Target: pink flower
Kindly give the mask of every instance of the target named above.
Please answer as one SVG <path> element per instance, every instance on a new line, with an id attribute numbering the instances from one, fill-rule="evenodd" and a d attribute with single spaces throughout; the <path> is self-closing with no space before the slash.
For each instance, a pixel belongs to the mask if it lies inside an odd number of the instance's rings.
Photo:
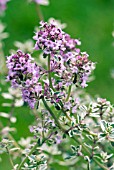
<path id="1" fill-rule="evenodd" d="M 4 11 L 6 8 L 6 3 L 10 0 L 0 0 L 0 13 Z"/>
<path id="2" fill-rule="evenodd" d="M 47 0 L 32 0 L 41 5 L 47 5 L 45 6 L 49 5 L 49 1 Z"/>

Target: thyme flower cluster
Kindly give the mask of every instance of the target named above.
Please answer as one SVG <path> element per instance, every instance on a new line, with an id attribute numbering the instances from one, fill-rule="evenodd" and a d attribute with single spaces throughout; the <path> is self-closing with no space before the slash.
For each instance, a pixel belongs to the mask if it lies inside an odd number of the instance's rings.
<path id="1" fill-rule="evenodd" d="M 72 38 L 69 34 L 63 31 L 67 24 L 61 24 L 60 20 L 54 21 L 52 17 L 46 22 L 40 21 L 40 26 L 37 30 L 33 39 L 36 41 L 34 46 L 33 40 L 29 40 L 24 43 L 19 42 L 15 42 L 15 46 L 18 48 L 17 52 L 12 50 L 13 54 L 7 57 L 7 64 L 8 72 L 7 81 L 10 82 L 14 90 L 10 89 L 9 88 L 8 93 L 2 93 L 1 97 L 5 99 L 11 99 L 1 105 L 4 107 L 9 107 L 8 112 L 0 112 L 0 117 L 7 119 L 4 127 L 4 121 L 0 121 L 1 132 L 0 145 L 0 154 L 7 153 L 12 169 L 19 170 L 24 169 L 38 170 L 55 169 L 55 168 L 62 169 L 70 169 L 68 170 L 82 169 L 86 170 L 97 169 L 112 170 L 114 167 L 113 159 L 114 155 L 112 150 L 114 146 L 114 107 L 110 102 L 105 99 L 101 98 L 94 99 L 83 90 L 88 84 L 90 75 L 95 68 L 95 63 L 89 60 L 89 55 L 85 52 L 81 52 L 80 47 L 81 43 L 79 39 Z M 13 138 L 13 132 L 16 132 L 16 128 L 12 127 L 12 123 L 16 123 L 15 111 L 15 107 L 19 107 L 23 105 L 26 101 L 32 110 L 28 113 L 32 113 L 30 117 L 34 116 L 35 120 L 30 119 L 31 125 L 23 120 L 20 124 L 27 123 L 30 131 L 32 133 L 33 137 L 31 135 L 26 138 L 22 138 L 18 141 Z M 27 0 L 35 3 L 33 4 L 37 7 L 39 18 L 43 18 L 39 5 L 49 5 L 49 0 Z M 42 52 L 44 63 L 40 63 L 40 59 L 36 62 L 33 57 L 35 50 Z M 4 11 L 6 4 L 9 0 L 0 0 L 0 11 Z M 16 163 L 16 158 L 21 157 L 21 164 Z M 39 103 L 41 107 L 39 109 Z"/>
<path id="2" fill-rule="evenodd" d="M 88 78 L 92 71 L 96 67 L 94 63 L 88 60 L 88 54 L 85 52 L 80 52 L 80 49 L 77 47 L 82 43 L 77 39 L 72 39 L 68 34 L 64 32 L 59 28 L 56 27 L 54 23 L 49 24 L 45 22 L 41 22 L 40 30 L 35 34 L 34 39 L 36 40 L 35 49 L 43 51 L 43 56 L 50 58 L 48 71 L 36 64 L 30 54 L 25 54 L 18 49 L 17 54 L 9 56 L 7 60 L 7 66 L 9 70 L 9 74 L 7 78 L 8 81 L 11 81 L 12 86 L 16 88 L 16 87 L 20 87 L 22 91 L 23 100 L 28 103 L 31 108 L 34 108 L 36 103 L 40 98 L 41 94 L 46 97 L 46 99 L 51 101 L 51 103 L 59 103 L 62 98 L 67 96 L 65 90 L 68 86 L 75 85 L 83 88 L 87 86 Z M 51 74 L 51 78 L 49 83 L 48 74 Z M 41 79 L 42 75 L 45 75 L 45 78 Z M 52 83 L 52 87 L 50 86 L 50 82 Z"/>
<path id="3" fill-rule="evenodd" d="M 38 50 L 43 50 L 43 53 L 44 57 L 50 55 L 51 64 L 50 67 L 51 72 L 54 72 L 60 77 L 61 81 L 61 86 L 66 85 L 64 86 L 68 86 L 74 83 L 77 86 L 86 87 L 88 78 L 92 71 L 93 70 L 95 69 L 95 64 L 92 62 L 88 60 L 88 54 L 85 52 L 81 52 L 78 46 L 82 43 L 77 39 L 72 39 L 69 34 L 68 34 L 64 32 L 59 28 L 58 29 L 54 23 L 49 24 L 45 22 L 41 22 L 40 31 L 35 34 L 34 39 L 36 40 L 35 49 Z"/>
<path id="4" fill-rule="evenodd" d="M 21 88 L 22 92 L 22 96 L 25 102 L 29 102 L 28 103 L 31 108 L 34 108 L 34 106 L 39 97 L 41 93 L 42 89 L 41 83 L 39 82 L 38 81 L 41 75 L 40 70 L 40 69 L 37 65 L 37 64 L 33 62 L 34 59 L 28 54 L 26 54 L 19 50 L 18 52 L 17 50 L 17 54 L 9 56 L 7 62 L 7 66 L 9 70 L 9 75 L 7 76 L 7 80 L 10 81 L 11 81 L 12 87 L 17 88 L 17 87 Z"/>

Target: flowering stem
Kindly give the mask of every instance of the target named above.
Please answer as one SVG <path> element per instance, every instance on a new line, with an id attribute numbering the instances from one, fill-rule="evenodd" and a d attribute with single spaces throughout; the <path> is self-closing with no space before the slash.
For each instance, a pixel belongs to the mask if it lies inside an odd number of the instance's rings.
<path id="1" fill-rule="evenodd" d="M 42 126 L 43 130 L 42 129 L 42 134 L 43 140 L 45 138 L 44 131 L 44 122 L 43 121 L 44 121 L 42 117 Z"/>
<path id="2" fill-rule="evenodd" d="M 40 20 L 44 20 L 44 18 L 39 4 L 36 4 L 36 8 L 38 16 Z"/>
<path id="3" fill-rule="evenodd" d="M 81 141 L 74 137 L 72 137 L 74 141 L 75 141 L 79 144 L 82 145 L 83 149 L 87 152 L 90 157 L 91 155 L 90 151 L 86 148 L 86 147 Z M 100 167 L 104 170 L 110 170 L 98 161 L 97 160 L 97 159 L 93 157 L 93 159 L 99 166 Z"/>
<path id="4" fill-rule="evenodd" d="M 64 132 L 65 132 L 64 128 L 63 128 L 58 120 L 55 115 L 47 104 L 44 98 L 42 98 L 43 103 L 45 107 L 49 112 L 53 118 L 60 129 Z"/>
<path id="5" fill-rule="evenodd" d="M 13 141 L 13 145 L 17 148 L 19 148 L 19 152 L 22 153 L 22 150 L 14 138 L 9 132 L 8 134 L 8 138 Z M 3 128 L 4 128 L 4 127 L 1 121 L 0 122 L 0 127 Z"/>
<path id="6" fill-rule="evenodd" d="M 61 108 L 62 111 L 69 120 L 72 121 L 71 117 L 66 113 L 68 112 L 66 112 L 62 109 Z"/>
<path id="7" fill-rule="evenodd" d="M 63 128 L 54 114 L 50 108 L 47 104 L 45 100 L 44 99 L 43 97 L 42 100 L 44 104 L 44 105 L 54 119 L 58 126 L 62 131 L 64 133 L 68 135 L 68 132 Z M 90 152 L 86 147 L 81 141 L 74 137 L 71 138 L 78 144 L 82 145 L 83 148 L 88 155 L 91 156 L 91 153 Z M 100 167 L 104 169 L 104 170 L 108 170 L 108 168 L 103 165 L 98 161 L 96 160 L 98 159 L 94 158 L 93 159 L 99 166 Z"/>
<path id="8" fill-rule="evenodd" d="M 21 148 L 13 137 L 9 132 L 8 134 L 8 138 L 13 141 L 13 145 L 17 148 L 19 148 L 19 151 L 21 155 L 22 153 L 22 149 Z"/>
<path id="9" fill-rule="evenodd" d="M 28 157 L 36 150 L 36 148 L 41 146 L 52 136 L 54 132 L 52 132 L 48 137 L 43 139 L 41 144 L 39 146 L 38 143 L 35 144 L 29 153 L 23 160 L 19 166 L 17 170 L 21 170 L 21 169 L 26 161 L 27 161 Z"/>
<path id="10" fill-rule="evenodd" d="M 9 160 L 11 164 L 12 168 L 14 168 L 14 165 L 12 159 L 10 155 L 10 151 L 9 151 L 8 147 L 6 147 L 7 153 L 9 157 Z"/>
<path id="11" fill-rule="evenodd" d="M 19 166 L 17 170 L 21 170 L 21 169 L 26 161 L 27 161 L 29 155 L 30 156 L 38 146 L 38 144 L 36 143 L 29 153 L 23 160 Z"/>
<path id="12" fill-rule="evenodd" d="M 66 99 L 66 103 L 68 101 L 71 93 L 71 87 L 73 86 L 70 85 L 68 90 L 68 94 Z"/>
<path id="13" fill-rule="evenodd" d="M 52 88 L 54 92 L 54 89 L 52 83 L 51 79 L 51 75 L 50 72 L 51 74 L 50 69 L 50 54 L 48 57 L 48 75 L 50 88 Z"/>

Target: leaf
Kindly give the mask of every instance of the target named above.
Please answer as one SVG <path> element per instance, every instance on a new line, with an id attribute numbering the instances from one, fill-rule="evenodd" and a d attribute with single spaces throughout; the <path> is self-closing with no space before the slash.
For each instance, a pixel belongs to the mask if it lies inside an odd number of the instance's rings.
<path id="1" fill-rule="evenodd" d="M 93 113 L 92 113 L 88 116 L 93 117 L 100 117 L 100 115 Z"/>
<path id="2" fill-rule="evenodd" d="M 84 157 L 84 159 L 89 162 L 90 162 L 90 158 L 87 156 Z"/>
<path id="3" fill-rule="evenodd" d="M 101 137 L 105 137 L 107 135 L 103 133 L 100 134 Z"/>
<path id="4" fill-rule="evenodd" d="M 44 53 L 43 56 L 43 58 L 46 58 L 48 55 Z"/>
<path id="5" fill-rule="evenodd" d="M 61 92 L 59 91 L 54 92 L 55 95 L 57 95 Z"/>
<path id="6" fill-rule="evenodd" d="M 99 149 L 99 146 L 95 146 L 97 147 L 94 147 L 94 151 L 95 150 Z"/>
<path id="7" fill-rule="evenodd" d="M 71 149 L 75 152 L 77 150 L 75 146 L 73 145 L 71 145 Z"/>
<path id="8" fill-rule="evenodd" d="M 87 156 L 85 156 L 84 158 L 87 162 L 88 160 L 87 169 L 87 170 L 91 170 L 90 162 L 90 158 Z"/>
<path id="9" fill-rule="evenodd" d="M 100 155 L 101 154 L 94 154 L 93 158 L 94 157 L 95 157 L 101 160 L 102 160 L 102 159 Z"/>
<path id="10" fill-rule="evenodd" d="M 88 163 L 87 168 L 89 170 L 91 170 L 91 166 L 89 161 Z"/>
<path id="11" fill-rule="evenodd" d="M 63 134 L 63 139 L 66 138 L 66 134 Z"/>
<path id="12" fill-rule="evenodd" d="M 102 120 L 100 124 L 101 126 L 102 131 L 106 131 L 105 130 L 107 126 L 106 121 L 104 120 Z"/>
<path id="13" fill-rule="evenodd" d="M 111 123 L 111 125 L 114 129 L 114 123 Z"/>
<path id="14" fill-rule="evenodd" d="M 107 159 L 111 158 L 113 155 L 114 154 L 109 154 L 111 155 L 107 155 Z"/>
<path id="15" fill-rule="evenodd" d="M 5 118 L 9 118 L 9 114 L 8 114 L 4 112 L 0 112 L 0 116 Z"/>
<path id="16" fill-rule="evenodd" d="M 92 142 L 94 139 L 92 135 L 86 135 Z"/>
<path id="17" fill-rule="evenodd" d="M 111 142 L 111 144 L 114 148 L 114 142 Z"/>
<path id="18" fill-rule="evenodd" d="M 65 160 L 73 158 L 71 157 L 73 156 L 69 156 L 65 158 Z"/>
<path id="19" fill-rule="evenodd" d="M 10 151 L 13 151 L 20 150 L 20 148 L 14 148 L 10 149 Z"/>
<path id="20" fill-rule="evenodd" d="M 86 143 L 84 143 L 85 146 L 91 149 L 92 149 L 92 146 Z"/>
<path id="21" fill-rule="evenodd" d="M 40 137 L 37 142 L 40 147 L 41 144 Z"/>
<path id="22" fill-rule="evenodd" d="M 54 104 L 56 109 L 59 110 L 61 109 L 61 106 L 58 104 L 56 103 Z"/>

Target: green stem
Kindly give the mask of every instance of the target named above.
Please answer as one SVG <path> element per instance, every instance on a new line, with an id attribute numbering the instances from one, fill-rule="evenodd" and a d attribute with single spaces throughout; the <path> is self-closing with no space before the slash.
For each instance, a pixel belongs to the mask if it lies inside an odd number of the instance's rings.
<path id="1" fill-rule="evenodd" d="M 54 90 L 52 91 L 55 91 L 52 84 L 51 78 L 50 65 L 50 54 L 48 57 L 48 75 L 50 88 Z"/>
<path id="2" fill-rule="evenodd" d="M 50 108 L 47 104 L 45 100 L 44 101 L 44 97 L 42 100 L 44 104 L 44 105 L 54 119 L 56 123 L 57 123 L 59 128 L 64 132 L 62 133 L 66 133 L 68 135 L 67 129 L 66 131 L 61 125 L 56 117 Z M 91 156 L 91 153 L 90 152 L 82 142 L 78 139 L 74 137 L 71 138 L 78 144 L 82 145 L 83 148 L 88 155 Z M 104 165 L 99 162 L 98 162 L 96 158 L 93 158 L 93 159 L 99 166 L 100 167 L 105 170 L 108 170 L 108 168 L 104 166 Z"/>
<path id="3" fill-rule="evenodd" d="M 55 122 L 62 131 L 65 132 L 65 129 L 63 128 L 58 120 L 55 115 L 47 104 L 44 98 L 42 98 L 43 103 L 45 107 L 49 112 L 55 121 Z"/>
<path id="4" fill-rule="evenodd" d="M 39 4 L 36 4 L 36 8 L 38 16 L 41 21 L 45 20 L 44 19 L 41 9 Z"/>
<path id="5" fill-rule="evenodd" d="M 110 169 L 106 167 L 94 158 L 93 159 L 99 166 L 100 167 L 105 170 L 109 170 Z"/>
<path id="6" fill-rule="evenodd" d="M 68 94 L 66 99 L 66 103 L 68 101 L 71 93 L 71 87 L 73 86 L 70 85 L 68 90 Z"/>
<path id="7" fill-rule="evenodd" d="M 9 157 L 9 160 L 11 164 L 12 168 L 14 168 L 14 165 L 11 157 L 10 152 L 8 148 L 9 147 L 6 147 L 7 153 Z"/>
<path id="8" fill-rule="evenodd" d="M 61 110 L 70 121 L 72 121 L 71 117 L 66 113 L 68 112 L 65 112 L 62 108 Z"/>
<path id="9" fill-rule="evenodd" d="M 38 144 L 36 143 L 29 153 L 23 160 L 19 166 L 17 170 L 21 170 L 21 169 L 26 161 L 27 161 L 29 155 L 30 156 L 38 146 Z"/>
<path id="10" fill-rule="evenodd" d="M 9 133 L 8 136 L 9 139 L 13 141 L 13 145 L 17 148 L 19 148 L 19 151 L 21 155 L 22 153 L 22 149 L 21 148 L 16 141 L 13 136 Z"/>
<path id="11" fill-rule="evenodd" d="M 17 148 L 19 148 L 19 151 L 22 155 L 22 149 L 21 148 L 16 141 L 13 136 L 9 133 L 8 134 L 8 138 L 13 141 L 13 145 Z M 3 128 L 4 128 L 4 127 L 1 121 L 0 122 L 0 127 Z"/>
<path id="12" fill-rule="evenodd" d="M 44 139 L 45 138 L 44 131 L 44 126 L 43 117 L 42 119 L 42 129 L 43 127 L 42 134 L 42 138 Z"/>
<path id="13" fill-rule="evenodd" d="M 26 161 L 27 161 L 28 157 L 29 156 L 34 152 L 36 148 L 42 146 L 54 133 L 53 131 L 48 137 L 43 139 L 41 144 L 39 146 L 38 143 L 35 144 L 29 153 L 23 160 L 19 166 L 17 170 L 21 170 L 21 169 Z"/>

